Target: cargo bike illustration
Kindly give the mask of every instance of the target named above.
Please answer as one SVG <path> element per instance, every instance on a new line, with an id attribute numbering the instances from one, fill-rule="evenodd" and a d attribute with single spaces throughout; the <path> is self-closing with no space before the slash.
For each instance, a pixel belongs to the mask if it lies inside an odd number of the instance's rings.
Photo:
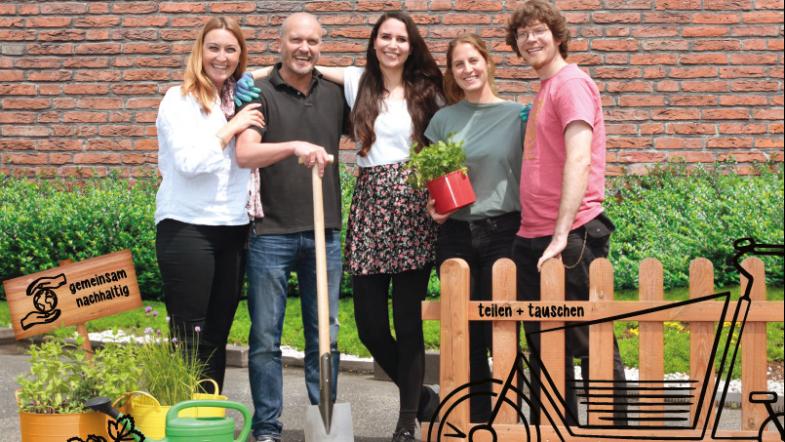
<path id="1" fill-rule="evenodd" d="M 550 327 L 543 325 L 539 332 L 541 340 L 550 333 L 562 332 L 571 327 L 604 325 L 612 328 L 613 321 L 635 321 L 646 316 L 667 314 L 671 311 L 699 308 L 720 313 L 706 325 L 715 328 L 702 375 L 686 380 L 642 379 L 636 381 L 618 382 L 611 380 L 592 379 L 573 381 L 578 398 L 586 411 L 582 419 L 570 411 L 559 383 L 549 371 L 547 362 L 539 359 L 541 352 L 534 347 L 530 335 L 526 341 L 533 350 L 528 357 L 519 350 L 506 374 L 494 368 L 494 379 L 452 386 L 443 397 L 431 423 L 424 430 L 424 440 L 444 442 L 463 440 L 479 442 L 509 440 L 532 442 L 546 441 L 597 440 L 708 440 L 783 441 L 784 412 L 775 410 L 777 392 L 751 391 L 747 397 L 752 406 L 759 407 L 759 427 L 746 431 L 719 431 L 723 406 L 727 402 L 734 368 L 753 301 L 751 294 L 755 285 L 755 276 L 742 266 L 742 258 L 748 255 L 784 255 L 785 246 L 761 244 L 750 238 L 734 241 L 735 253 L 731 261 L 744 281 L 738 301 L 732 302 L 730 292 L 713 293 L 678 302 L 660 303 L 654 307 Z M 468 405 L 470 397 L 490 395 L 493 406 L 490 418 L 484 422 L 468 422 Z M 531 397 L 532 381 L 525 371 L 537 362 L 541 370 L 541 394 L 539 399 Z M 443 304 L 441 308 L 442 334 L 442 351 L 452 356 L 453 349 L 445 348 L 444 321 L 468 320 L 469 314 L 457 320 Z M 539 425 L 530 424 L 530 417 L 524 410 L 533 407 L 542 411 Z M 491 391 L 469 390 L 482 383 L 493 385 Z M 441 367 L 443 380 L 451 377 L 450 368 Z M 452 345 L 456 330 L 450 330 L 447 347 Z M 619 404 L 624 404 L 626 411 L 619 419 Z M 469 379 L 466 370 L 455 379 Z M 494 342 L 494 367 L 497 362 L 496 342 Z M 494 280 L 494 302 L 497 288 Z"/>

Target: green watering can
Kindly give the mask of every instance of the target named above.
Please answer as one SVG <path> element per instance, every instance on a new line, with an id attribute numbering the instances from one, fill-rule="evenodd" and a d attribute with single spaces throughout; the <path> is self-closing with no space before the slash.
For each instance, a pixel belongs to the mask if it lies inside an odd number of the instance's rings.
<path id="1" fill-rule="evenodd" d="M 160 441 L 146 440 L 153 442 L 246 442 L 251 430 L 251 415 L 248 409 L 242 404 L 235 402 L 223 400 L 191 400 L 178 403 L 171 407 L 166 416 L 166 437 Z M 229 417 L 208 417 L 204 418 L 192 417 L 178 417 L 178 413 L 185 409 L 195 407 L 213 407 L 238 410 L 243 416 L 243 428 L 238 438 L 234 440 L 234 420 Z M 85 405 L 89 408 L 109 415 L 117 422 L 122 422 L 124 417 L 119 411 L 113 408 L 110 399 L 101 397 L 88 400 Z M 132 428 L 123 428 L 135 440 L 141 440 L 142 434 Z"/>

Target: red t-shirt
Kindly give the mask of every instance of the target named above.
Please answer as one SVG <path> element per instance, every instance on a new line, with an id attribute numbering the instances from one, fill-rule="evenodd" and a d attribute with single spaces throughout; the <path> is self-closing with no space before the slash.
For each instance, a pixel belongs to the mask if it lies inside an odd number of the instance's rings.
<path id="1" fill-rule="evenodd" d="M 528 121 L 524 143 L 520 190 L 522 218 L 518 236 L 529 238 L 553 235 L 560 203 L 563 172 L 566 155 L 564 132 L 569 123 L 576 121 L 584 121 L 592 127 L 591 163 L 587 189 L 573 223 L 572 229 L 579 227 L 599 215 L 603 209 L 601 205 L 604 199 L 605 143 L 606 135 L 599 91 L 592 79 L 574 64 L 569 64 L 552 77 L 541 82 L 541 88 L 535 99 Z"/>

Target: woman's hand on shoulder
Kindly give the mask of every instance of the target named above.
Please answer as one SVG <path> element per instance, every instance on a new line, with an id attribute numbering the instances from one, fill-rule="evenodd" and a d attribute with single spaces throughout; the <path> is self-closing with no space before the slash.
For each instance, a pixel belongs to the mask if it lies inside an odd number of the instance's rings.
<path id="1" fill-rule="evenodd" d="M 246 129 L 250 128 L 251 126 L 255 126 L 261 129 L 265 127 L 264 117 L 259 109 L 261 104 L 257 103 L 253 103 L 248 105 L 241 110 L 230 120 L 229 125 L 231 125 L 233 135 L 238 135 Z"/>
<path id="2" fill-rule="evenodd" d="M 318 65 L 316 68 L 322 75 L 326 79 L 334 83 L 336 83 L 343 86 L 345 77 L 344 75 L 346 67 L 342 67 L 330 66 L 330 67 Z"/>
<path id="3" fill-rule="evenodd" d="M 236 113 L 228 123 L 220 129 L 216 135 L 220 140 L 222 149 L 226 147 L 233 137 L 238 136 L 246 129 L 252 126 L 260 127 L 260 129 L 265 127 L 265 123 L 263 115 L 258 108 L 262 105 L 258 103 L 252 103 Z"/>

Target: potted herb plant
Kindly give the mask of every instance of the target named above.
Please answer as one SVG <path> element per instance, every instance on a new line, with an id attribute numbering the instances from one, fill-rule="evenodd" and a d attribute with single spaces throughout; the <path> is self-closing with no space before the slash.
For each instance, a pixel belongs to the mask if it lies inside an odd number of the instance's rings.
<path id="1" fill-rule="evenodd" d="M 455 142 L 451 136 L 446 140 L 441 140 L 417 151 L 416 142 L 412 147 L 408 168 L 412 169 L 411 182 L 417 188 L 427 187 L 431 196 L 435 201 L 435 211 L 441 214 L 451 212 L 474 203 L 476 198 L 473 188 L 467 174 L 465 153 L 463 147 L 463 141 Z"/>
<path id="2" fill-rule="evenodd" d="M 138 429 L 150 439 L 160 439 L 164 437 L 166 414 L 172 406 L 179 402 L 192 399 L 197 392 L 198 386 L 202 380 L 204 365 L 197 357 L 198 349 L 186 349 L 186 345 L 168 334 L 148 327 L 145 331 L 144 341 L 137 348 L 136 362 L 143 370 L 138 383 L 138 388 L 128 394 L 127 409 L 134 418 Z M 157 316 L 157 312 L 148 307 L 145 313 L 150 316 Z M 200 333 L 198 326 L 192 333 Z M 205 409 L 194 409 L 194 414 Z M 216 398 L 225 399 L 224 395 Z M 205 398 L 203 394 L 197 397 Z"/>
<path id="3" fill-rule="evenodd" d="M 110 343 L 96 350 L 93 359 L 89 362 L 79 342 L 80 338 L 74 344 L 61 336 L 48 336 L 41 343 L 32 345 L 28 351 L 30 355 L 30 371 L 18 377 L 17 399 L 19 410 L 21 438 L 22 442 L 39 442 L 57 440 L 66 440 L 72 437 L 86 437 L 93 435 L 108 437 L 105 417 L 84 407 L 84 401 L 95 396 L 118 397 L 133 387 L 142 369 L 133 363 L 133 347 Z"/>

